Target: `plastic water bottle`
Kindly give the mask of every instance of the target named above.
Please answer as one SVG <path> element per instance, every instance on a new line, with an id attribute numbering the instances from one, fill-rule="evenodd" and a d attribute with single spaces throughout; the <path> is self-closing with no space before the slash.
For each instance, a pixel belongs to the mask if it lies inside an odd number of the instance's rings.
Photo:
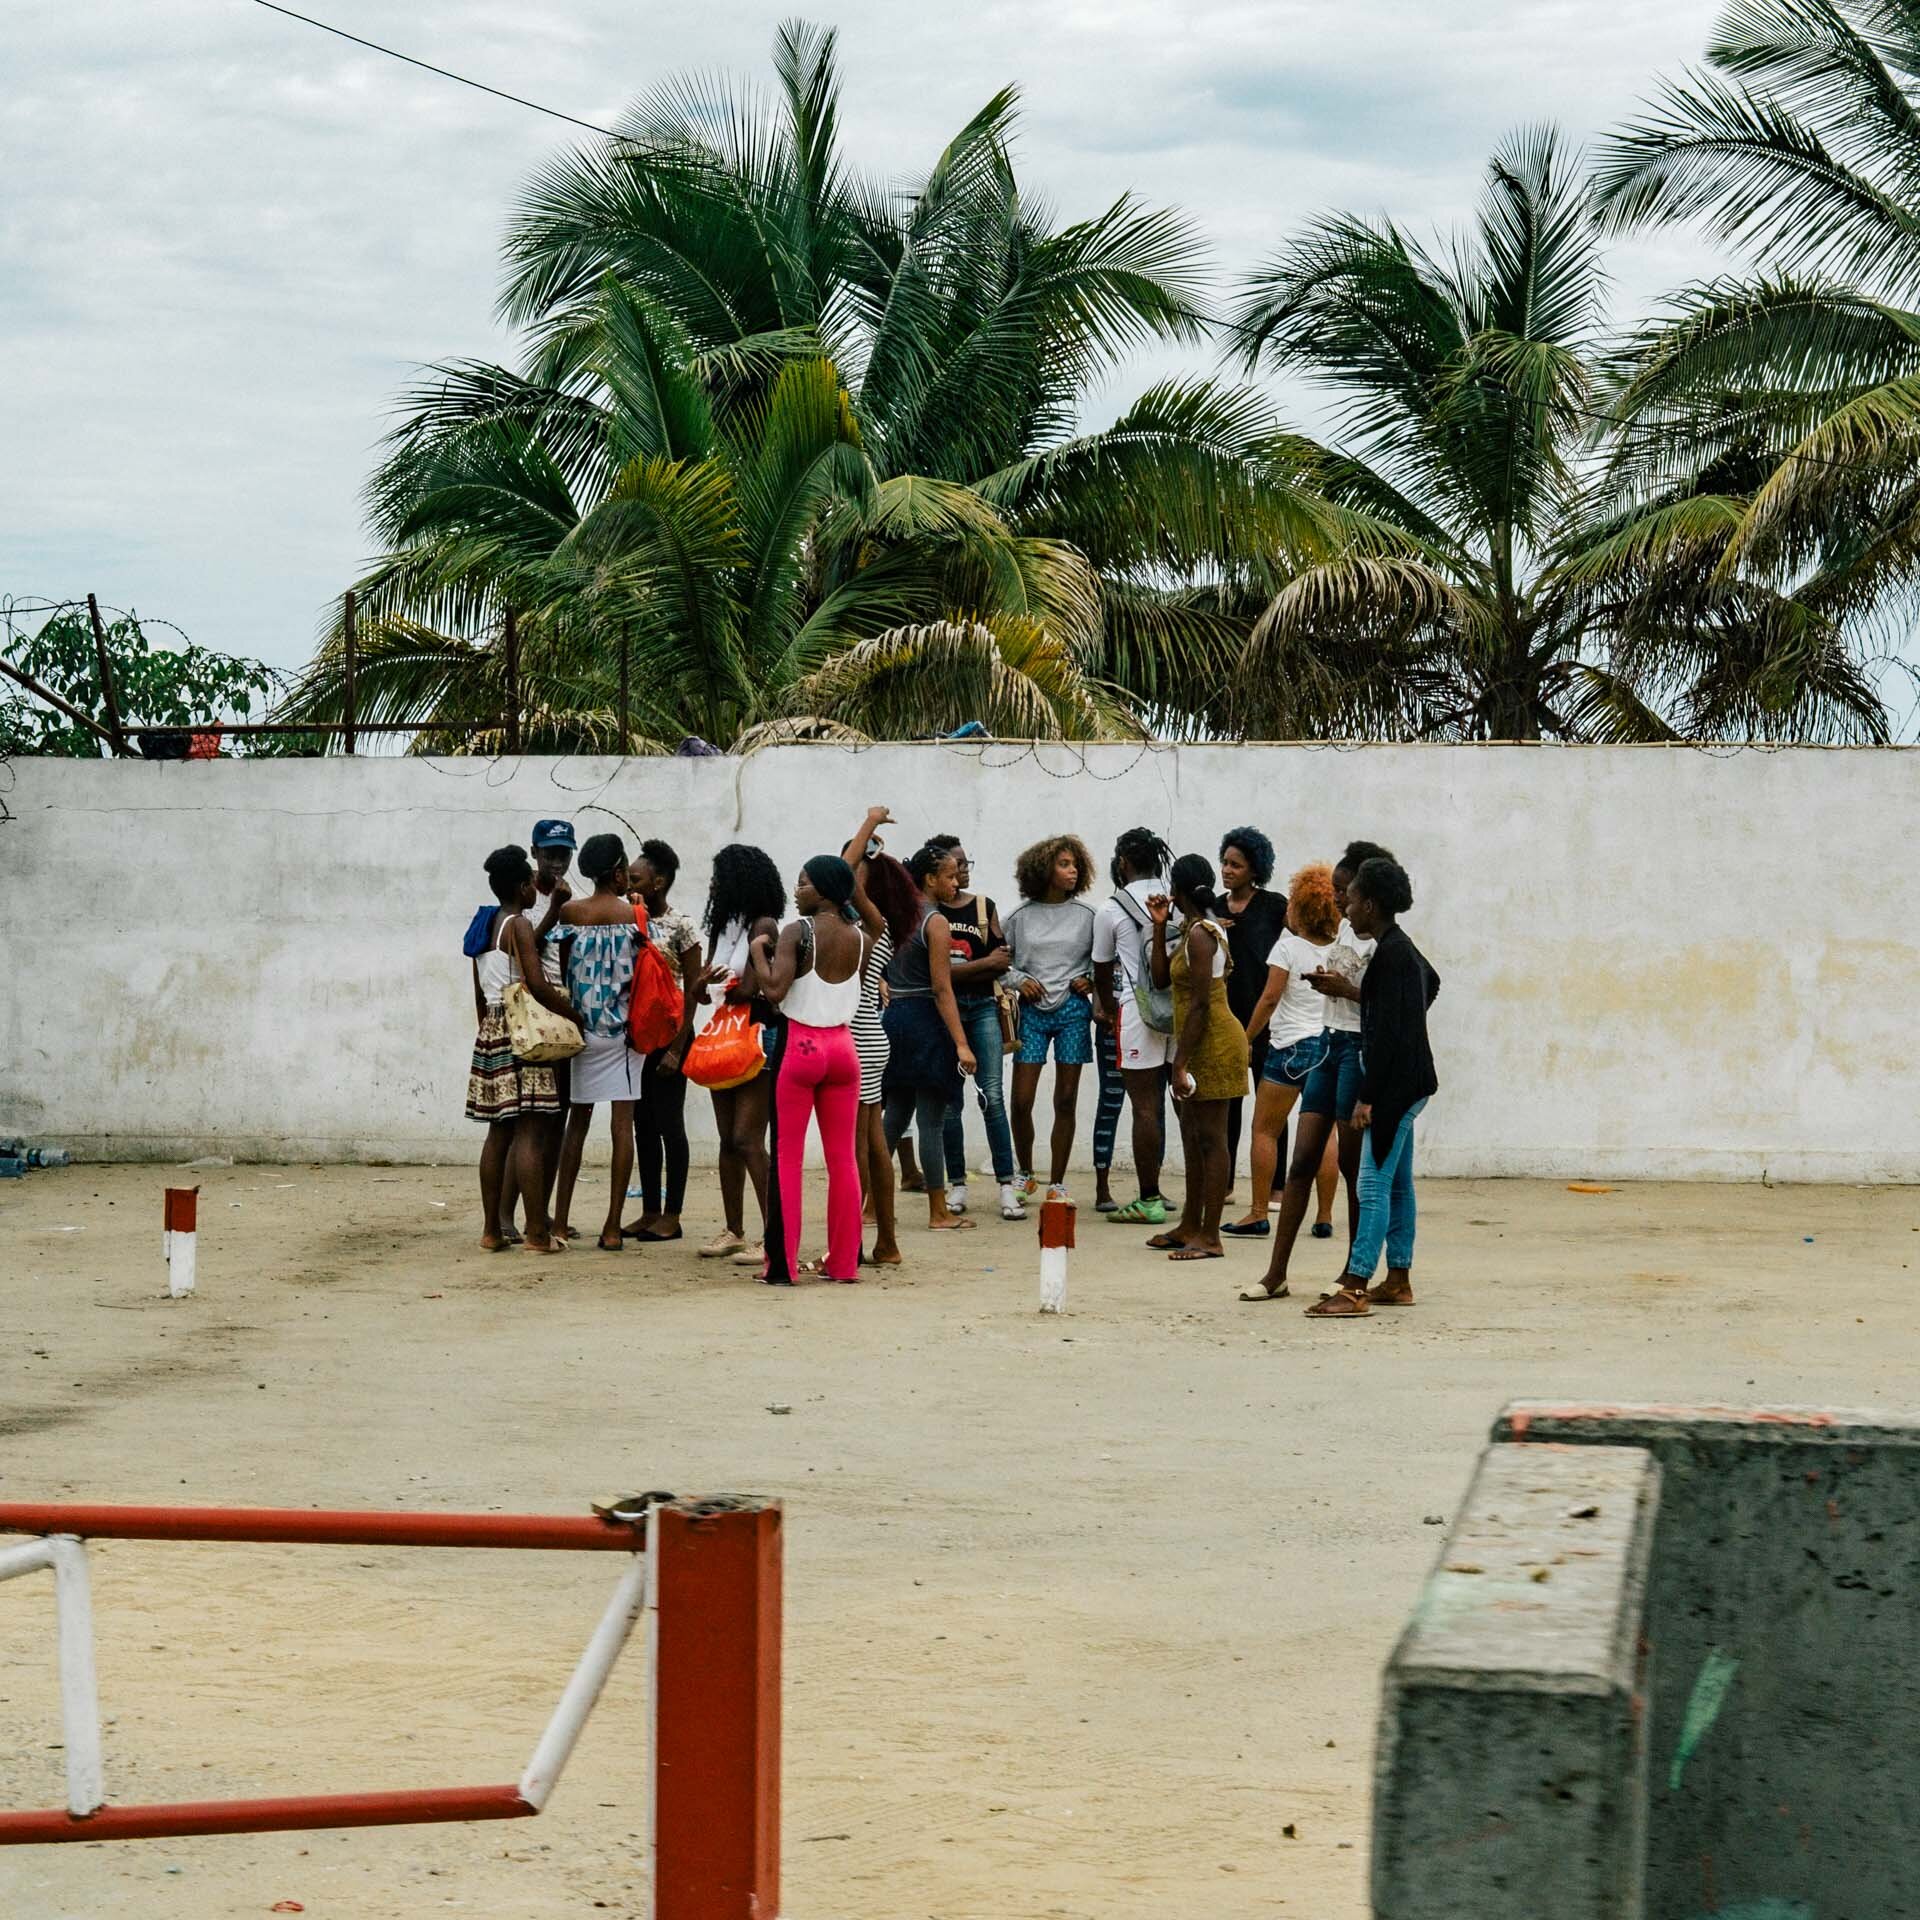
<path id="1" fill-rule="evenodd" d="M 70 1152 L 61 1147 L 30 1148 L 25 1155 L 26 1166 L 35 1169 L 63 1168 L 70 1165 Z"/>

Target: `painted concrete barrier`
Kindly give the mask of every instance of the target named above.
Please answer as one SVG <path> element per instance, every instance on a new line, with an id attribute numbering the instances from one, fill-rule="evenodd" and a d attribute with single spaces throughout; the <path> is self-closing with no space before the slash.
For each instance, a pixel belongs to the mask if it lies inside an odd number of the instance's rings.
<path id="1" fill-rule="evenodd" d="M 1519 1405 L 1500 1416 L 1494 1440 L 1537 1443 L 1590 1445 L 1612 1458 L 1623 1447 L 1645 1447 L 1663 1470 L 1647 1610 L 1652 1678 L 1646 1915 L 1668 1920 L 1903 1920 L 1920 1909 L 1920 1479 L 1920 1421 L 1863 1411 Z"/>
<path id="2" fill-rule="evenodd" d="M 1647 1795 L 1644 1696 L 1640 1649 L 1649 1555 L 1660 1494 L 1660 1465 L 1641 1447 L 1494 1446 L 1487 1449 L 1421 1601 L 1387 1668 L 1377 1762 L 1373 1854 L 1373 1904 L 1379 1920 L 1640 1920 Z"/>

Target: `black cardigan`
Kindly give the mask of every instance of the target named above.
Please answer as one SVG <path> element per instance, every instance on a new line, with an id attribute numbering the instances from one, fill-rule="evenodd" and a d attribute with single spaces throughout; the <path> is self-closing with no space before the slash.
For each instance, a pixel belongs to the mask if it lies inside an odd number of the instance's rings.
<path id="1" fill-rule="evenodd" d="M 1416 1101 L 1436 1093 L 1438 1085 L 1425 1017 L 1441 986 L 1438 974 L 1398 924 L 1381 935 L 1361 981 L 1362 1073 L 1359 1099 L 1372 1107 L 1371 1141 L 1375 1165 L 1382 1164 L 1403 1118 Z"/>

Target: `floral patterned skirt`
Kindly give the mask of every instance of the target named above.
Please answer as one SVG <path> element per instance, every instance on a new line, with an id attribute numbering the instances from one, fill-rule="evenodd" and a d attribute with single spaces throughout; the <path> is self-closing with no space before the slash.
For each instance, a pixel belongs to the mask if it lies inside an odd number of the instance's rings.
<path id="1" fill-rule="evenodd" d="M 471 1061 L 465 1117 L 484 1124 L 512 1122 L 524 1114 L 559 1114 L 564 1110 L 553 1065 L 520 1061 L 512 1052 L 504 1006 L 490 1005 L 480 1023 Z"/>

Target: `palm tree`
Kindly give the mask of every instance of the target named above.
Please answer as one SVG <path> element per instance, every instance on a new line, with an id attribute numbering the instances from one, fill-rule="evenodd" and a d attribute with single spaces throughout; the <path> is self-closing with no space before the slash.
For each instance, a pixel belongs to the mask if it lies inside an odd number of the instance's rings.
<path id="1" fill-rule="evenodd" d="M 1627 344 L 1614 373 L 1615 403 L 1622 427 L 1616 467 L 1624 482 L 1644 492 L 1716 489 L 1741 502 L 1722 560 L 1794 580 L 1831 621 L 1862 631 L 1911 623 L 1920 498 L 1920 7 L 1908 0 L 1738 0 L 1721 13 L 1704 71 L 1667 86 L 1649 111 L 1606 144 L 1595 174 L 1596 204 L 1612 229 L 1694 220 L 1749 254 L 1758 270 L 1751 280 L 1723 275 L 1688 286 Z"/>
<path id="2" fill-rule="evenodd" d="M 1603 361 L 1601 254 L 1578 171 L 1551 131 L 1516 135 L 1493 156 L 1474 228 L 1445 252 L 1425 249 L 1390 223 L 1327 217 L 1252 280 L 1234 320 L 1244 364 L 1305 373 L 1345 396 L 1334 447 L 1301 441 L 1295 458 L 1329 498 L 1399 530 L 1403 552 L 1354 551 L 1296 570 L 1256 624 L 1237 678 L 1241 727 L 1272 736 L 1649 739 L 1795 727 L 1846 731 L 1871 698 L 1815 619 L 1765 581 L 1721 571 L 1727 534 L 1724 501 L 1682 493 L 1631 498 L 1604 489 L 1592 455 Z M 1792 646 L 1811 663 L 1786 693 L 1775 682 Z"/>
<path id="3" fill-rule="evenodd" d="M 1288 553 L 1365 540 L 1362 525 L 1303 486 L 1293 450 L 1264 401 L 1202 380 L 1156 387 L 1101 433 L 1072 431 L 1088 381 L 1142 340 L 1201 338 L 1200 252 L 1180 219 L 1121 200 L 1095 220 L 1058 227 L 1022 194 L 1007 153 L 1015 96 L 996 94 L 910 193 L 883 194 L 852 177 L 838 154 L 834 36 L 790 25 L 777 38 L 775 98 L 672 82 L 631 111 L 617 141 L 561 156 L 530 187 L 509 234 L 503 314 L 528 332 L 526 370 L 446 366 L 418 393 L 370 492 L 375 526 L 391 549 L 359 588 L 372 614 L 360 684 L 385 714 L 478 717 L 499 711 L 503 610 L 514 606 L 546 740 L 608 739 L 617 659 L 627 651 L 634 736 L 657 741 L 694 731 L 724 742 L 770 724 L 922 732 L 972 716 L 1003 732 L 1094 735 L 1217 725 L 1232 664 Z M 341 697 L 337 638 L 310 673 L 300 711 L 319 717 Z M 771 449 L 804 465 L 775 485 L 759 469 Z M 669 481 L 674 513 L 695 516 L 687 539 L 667 535 Z"/>

